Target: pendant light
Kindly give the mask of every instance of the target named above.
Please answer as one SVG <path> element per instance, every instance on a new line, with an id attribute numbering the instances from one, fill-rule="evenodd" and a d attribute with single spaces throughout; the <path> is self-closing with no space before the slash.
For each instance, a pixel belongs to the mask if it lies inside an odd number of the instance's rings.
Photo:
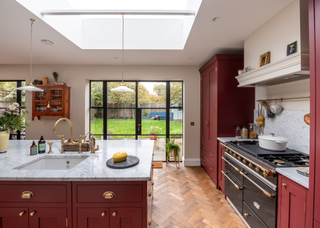
<path id="1" fill-rule="evenodd" d="M 111 89 L 111 91 L 120 92 L 133 92 L 135 91 L 125 86 L 123 81 L 124 67 L 124 13 L 121 13 L 122 17 L 122 82 L 119 87 L 118 87 Z"/>
<path id="2" fill-rule="evenodd" d="M 34 86 L 31 81 L 32 79 L 32 27 L 33 23 L 35 20 L 31 18 L 30 21 L 31 21 L 31 25 L 30 42 L 30 80 L 28 84 L 26 85 L 28 86 L 19 87 L 15 89 L 18 90 L 24 90 L 32 92 L 33 91 L 39 92 L 43 91 L 43 90 Z"/>

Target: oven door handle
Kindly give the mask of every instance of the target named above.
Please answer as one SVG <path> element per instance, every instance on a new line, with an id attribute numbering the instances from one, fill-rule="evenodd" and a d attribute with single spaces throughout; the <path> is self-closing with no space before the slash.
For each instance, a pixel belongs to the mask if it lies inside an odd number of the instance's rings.
<path id="1" fill-rule="evenodd" d="M 240 170 L 236 167 L 223 157 L 221 157 L 222 159 L 230 165 L 238 172 L 240 172 Z"/>
<path id="2" fill-rule="evenodd" d="M 225 172 L 221 170 L 222 174 L 224 174 L 225 177 L 239 190 L 242 190 L 244 188 L 240 186 L 240 187 L 231 180 L 232 179 L 228 177 Z"/>
<path id="3" fill-rule="evenodd" d="M 248 177 L 241 171 L 239 173 L 243 176 L 258 188 L 267 196 L 270 198 L 273 198 L 274 196 L 274 194 L 271 194 L 267 191 L 261 187 Z"/>

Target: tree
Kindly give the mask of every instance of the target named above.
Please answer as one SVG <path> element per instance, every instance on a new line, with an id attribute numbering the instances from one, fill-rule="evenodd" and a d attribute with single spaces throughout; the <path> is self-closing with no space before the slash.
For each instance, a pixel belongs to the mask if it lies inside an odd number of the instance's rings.
<path id="1" fill-rule="evenodd" d="M 182 82 L 171 82 L 170 85 L 170 100 L 171 106 L 182 106 Z"/>

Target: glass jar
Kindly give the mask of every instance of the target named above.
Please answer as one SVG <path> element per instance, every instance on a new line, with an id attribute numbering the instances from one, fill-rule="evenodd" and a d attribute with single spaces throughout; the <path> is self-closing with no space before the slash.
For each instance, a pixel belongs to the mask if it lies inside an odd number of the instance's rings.
<path id="1" fill-rule="evenodd" d="M 249 137 L 249 138 L 253 139 L 256 138 L 256 132 L 254 130 L 254 124 L 253 123 L 249 123 L 248 131 Z"/>
<path id="2" fill-rule="evenodd" d="M 246 139 L 248 138 L 248 129 L 244 126 L 241 131 L 241 138 Z"/>
<path id="3" fill-rule="evenodd" d="M 242 127 L 238 126 L 236 128 L 235 134 L 235 138 L 241 138 L 241 128 Z"/>

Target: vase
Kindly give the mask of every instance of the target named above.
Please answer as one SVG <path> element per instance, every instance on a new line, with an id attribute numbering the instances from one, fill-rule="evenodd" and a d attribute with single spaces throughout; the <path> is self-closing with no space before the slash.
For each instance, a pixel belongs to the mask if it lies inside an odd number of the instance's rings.
<path id="1" fill-rule="evenodd" d="M 10 131 L 8 130 L 6 131 L 0 131 L 0 154 L 2 153 L 6 153 L 7 151 L 7 147 L 10 135 Z"/>

